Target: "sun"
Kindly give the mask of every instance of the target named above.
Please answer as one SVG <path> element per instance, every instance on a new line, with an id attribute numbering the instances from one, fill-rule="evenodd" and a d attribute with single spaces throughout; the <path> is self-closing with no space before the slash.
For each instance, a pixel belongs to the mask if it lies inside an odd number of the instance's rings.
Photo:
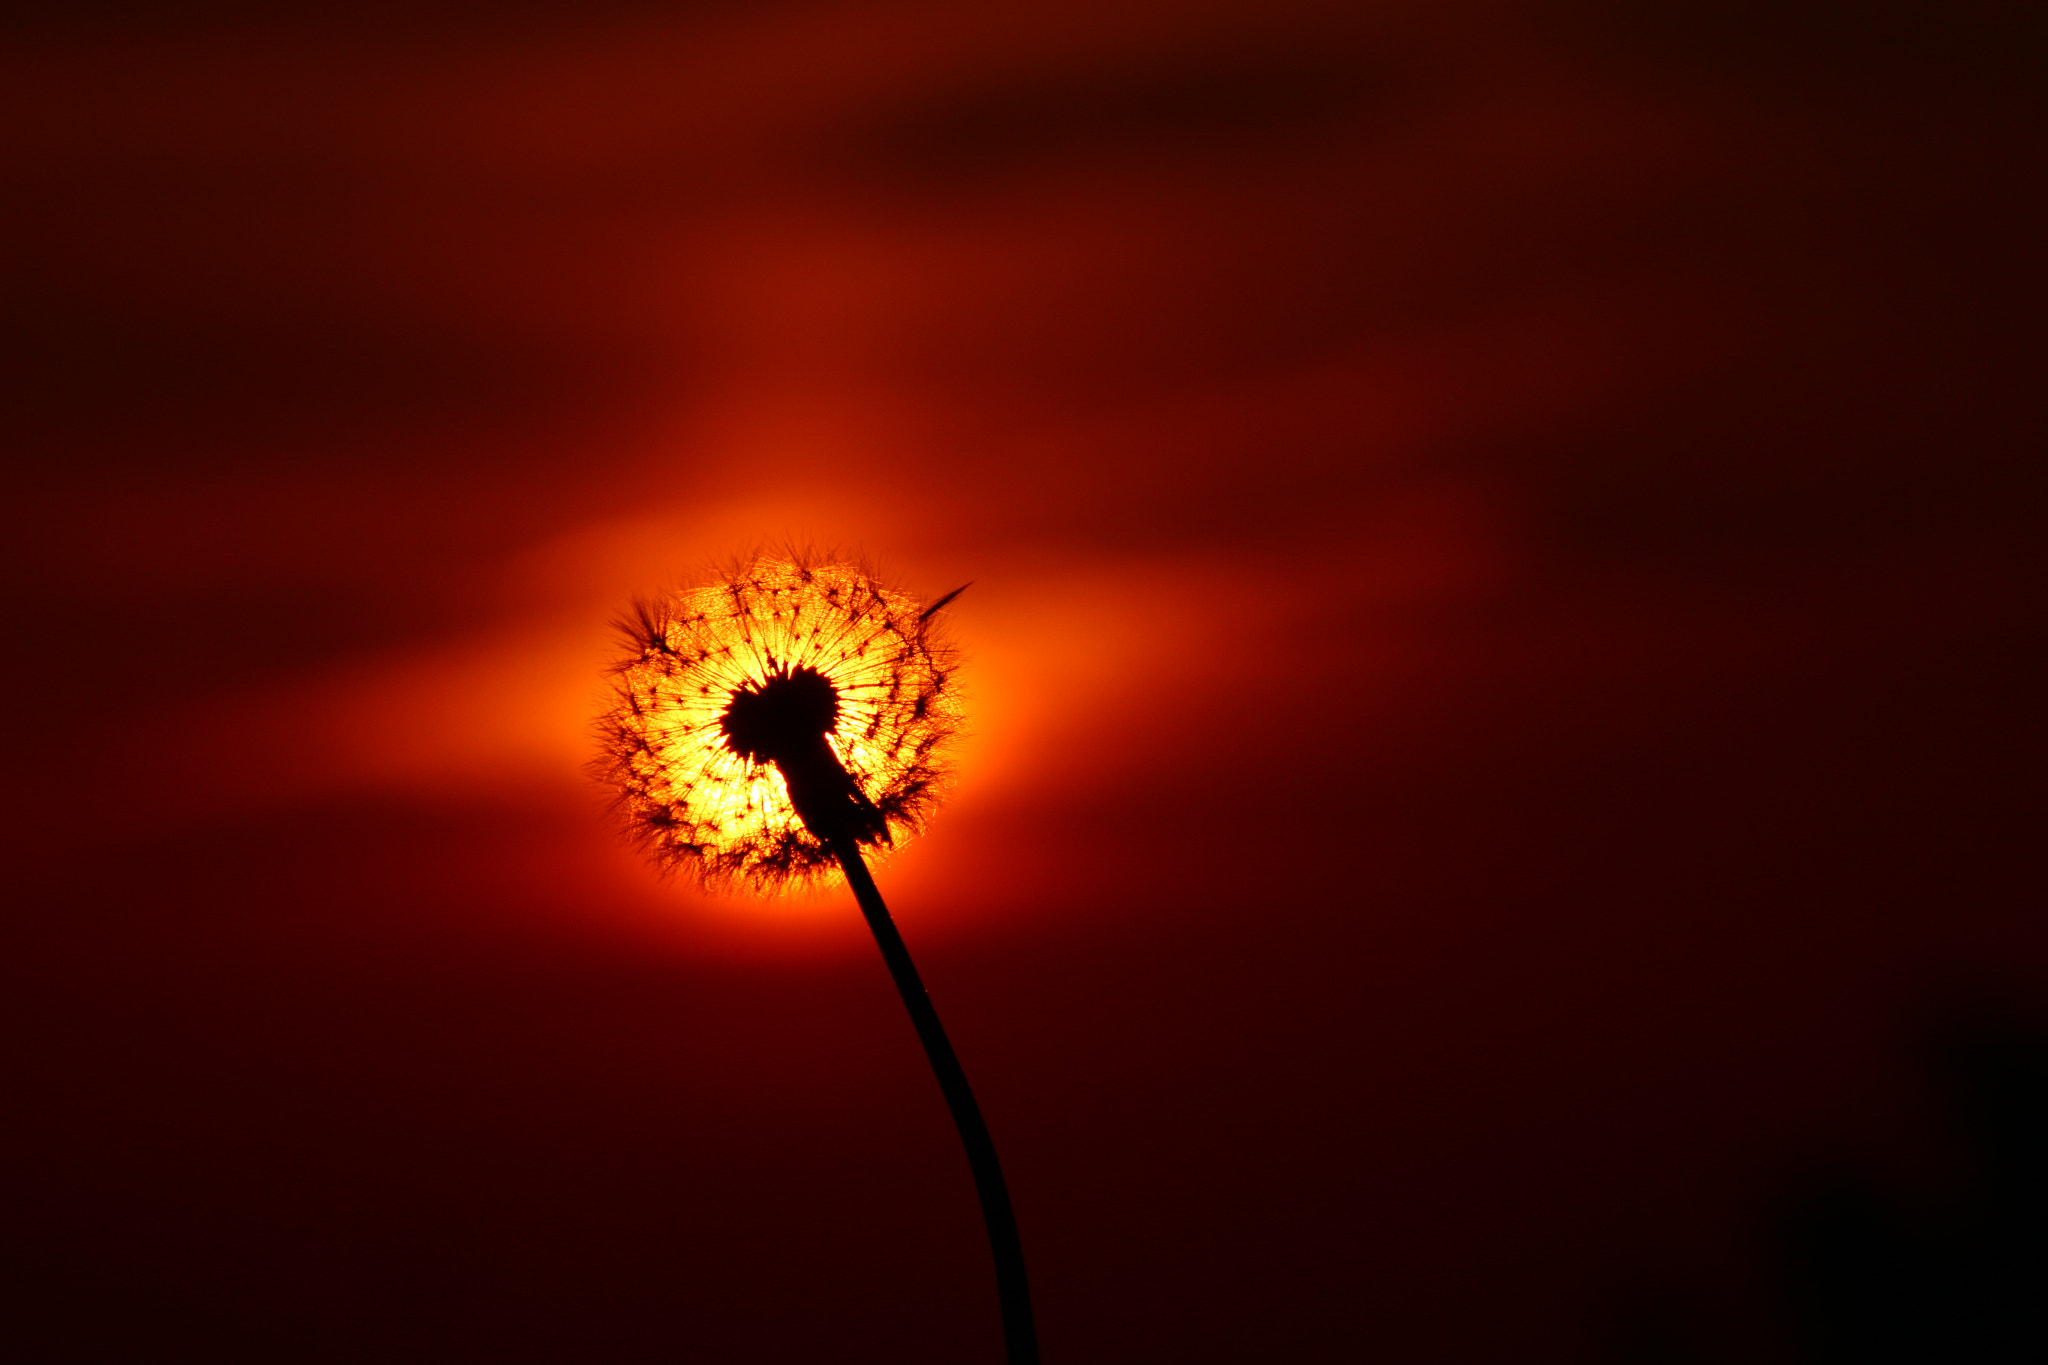
<path id="1" fill-rule="evenodd" d="M 625 647 L 613 666 L 612 693 L 598 720 L 601 749 L 592 771 L 613 790 L 624 823 L 664 870 L 687 872 L 715 890 L 743 883 L 765 891 L 839 876 L 831 833 L 871 846 L 892 846 L 919 831 L 944 794 L 951 772 L 949 745 L 962 729 L 956 651 L 942 636 L 935 609 L 881 584 L 866 567 L 761 555 L 707 583 L 642 602 L 618 626 Z"/>

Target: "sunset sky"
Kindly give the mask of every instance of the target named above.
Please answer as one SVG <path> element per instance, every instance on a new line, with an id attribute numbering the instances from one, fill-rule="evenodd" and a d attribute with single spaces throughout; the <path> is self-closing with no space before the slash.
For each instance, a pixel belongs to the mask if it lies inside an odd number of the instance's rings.
<path id="1" fill-rule="evenodd" d="M 1887 1301 L 1851 1274 L 1866 1217 L 1949 1269 L 2001 1248 L 1980 1215 L 2028 1180 L 1999 1145 L 2048 1105 L 2048 947 L 2042 849 L 2048 144 L 2039 21 L 2005 4 L 1650 3 L 710 2 L 684 5 L 377 5 L 304 12 L 86 4 L 18 30 L 0 55 L 7 636 L 6 1231 L 10 1308 L 0 1356 L 38 1362 L 996 1362 L 1002 1338 L 972 1186 L 932 1078 L 849 896 L 713 896 L 658 876 L 619 838 L 585 769 L 616 613 L 751 546 L 846 547 L 921 599 L 951 591 L 971 725 L 951 803 L 877 873 L 987 1112 L 1015 1197 L 1048 1362 L 1824 1361 Z"/>

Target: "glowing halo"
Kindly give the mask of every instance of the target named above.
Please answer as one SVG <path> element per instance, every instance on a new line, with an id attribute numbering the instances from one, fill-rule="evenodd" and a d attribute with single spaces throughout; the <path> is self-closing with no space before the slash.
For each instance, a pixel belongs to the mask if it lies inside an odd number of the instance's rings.
<path id="1" fill-rule="evenodd" d="M 943 795 L 951 770 L 947 750 L 962 725 L 954 677 L 958 652 L 941 637 L 933 609 L 878 583 L 871 572 L 855 565 L 761 556 L 735 567 L 713 582 L 642 601 L 617 626 L 626 649 L 613 666 L 613 694 L 597 722 L 601 747 L 591 771 L 612 789 L 622 822 L 665 872 L 688 871 L 709 888 L 726 889 L 741 881 L 764 891 L 838 877 L 836 854 L 800 817 L 782 763 L 745 741 L 746 722 L 765 697 L 796 692 L 798 708 L 816 719 L 830 753 L 853 785 L 846 799 L 866 812 L 860 843 L 892 844 L 919 831 Z"/>

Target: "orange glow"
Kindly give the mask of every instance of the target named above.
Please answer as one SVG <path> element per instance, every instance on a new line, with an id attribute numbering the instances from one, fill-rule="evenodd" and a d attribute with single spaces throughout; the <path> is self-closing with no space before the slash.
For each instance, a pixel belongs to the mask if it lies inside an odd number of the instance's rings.
<path id="1" fill-rule="evenodd" d="M 604 748 L 592 771 L 615 789 L 626 826 L 666 870 L 686 869 L 712 888 L 743 880 L 765 890 L 829 877 L 835 864 L 831 849 L 805 826 L 778 765 L 743 753 L 726 732 L 728 710 L 775 679 L 810 670 L 829 684 L 832 753 L 894 837 L 915 833 L 937 803 L 949 778 L 948 744 L 961 725 L 957 693 L 950 685 L 956 657 L 919 602 L 883 587 L 859 567 L 761 557 L 718 582 L 644 603 L 621 625 L 630 650 L 617 666 L 614 697 L 598 722 Z"/>

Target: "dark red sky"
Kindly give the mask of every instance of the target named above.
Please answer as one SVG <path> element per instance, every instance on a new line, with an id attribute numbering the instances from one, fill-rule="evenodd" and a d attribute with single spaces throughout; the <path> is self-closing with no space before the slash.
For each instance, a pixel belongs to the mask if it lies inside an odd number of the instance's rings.
<path id="1" fill-rule="evenodd" d="M 1830 1208 L 1883 1207 L 1948 1246 L 2005 1179 L 1943 1096 L 1945 1019 L 2036 1059 L 2048 998 L 2041 864 L 2044 208 L 2041 45 L 2017 5 L 1003 4 L 856 4 L 379 8 L 288 20 L 228 7 L 180 24 L 102 4 L 20 31 L 0 60 L 8 536 L 0 562 L 12 666 L 6 934 L 8 1358 L 64 1361 L 994 1361 L 1000 1337 L 970 1184 L 924 1061 L 850 902 L 715 900 L 655 880 L 611 834 L 581 768 L 609 617 L 627 598 L 763 539 L 858 545 L 919 594 L 954 588 L 976 727 L 953 804 L 880 875 L 988 1112 L 1015 1193 L 1050 1362 L 1822 1360 Z"/>

